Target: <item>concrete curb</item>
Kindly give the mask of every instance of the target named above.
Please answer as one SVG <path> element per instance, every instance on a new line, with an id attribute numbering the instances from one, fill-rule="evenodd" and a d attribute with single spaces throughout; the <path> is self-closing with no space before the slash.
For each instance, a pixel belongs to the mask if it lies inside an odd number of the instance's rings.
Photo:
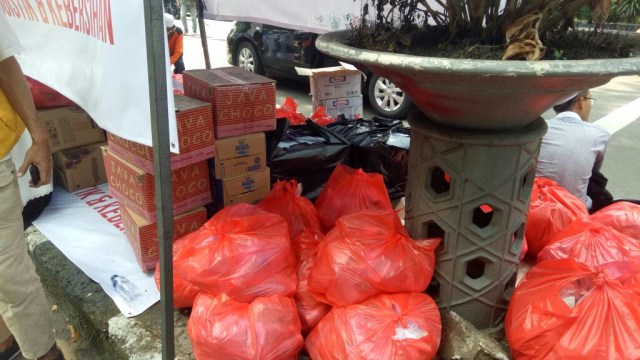
<path id="1" fill-rule="evenodd" d="M 113 302 L 98 284 L 94 282 L 76 266 L 69 261 L 39 230 L 32 226 L 26 230 L 25 235 L 36 269 L 46 290 L 57 302 L 73 310 L 68 316 L 74 318 L 74 322 L 85 339 L 93 343 L 105 359 L 155 360 L 161 358 L 161 342 L 160 305 L 156 304 L 141 315 L 133 318 L 127 318 L 123 316 Z M 187 315 L 175 311 L 175 320 L 176 358 L 181 360 L 194 359 L 186 330 Z"/>

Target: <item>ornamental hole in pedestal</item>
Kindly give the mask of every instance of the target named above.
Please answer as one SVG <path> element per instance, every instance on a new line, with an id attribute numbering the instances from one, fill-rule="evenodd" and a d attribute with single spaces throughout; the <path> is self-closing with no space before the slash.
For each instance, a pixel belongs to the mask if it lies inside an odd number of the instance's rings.
<path id="1" fill-rule="evenodd" d="M 522 174 L 521 186 L 521 190 L 519 196 L 520 200 L 524 202 L 529 202 L 535 177 L 535 166 L 532 166 L 529 171 Z"/>
<path id="2" fill-rule="evenodd" d="M 488 204 L 484 204 L 477 207 L 473 210 L 472 223 L 480 229 L 484 229 L 490 225 L 494 215 L 494 211 L 492 207 Z"/>
<path id="3" fill-rule="evenodd" d="M 475 258 L 470 259 L 464 264 L 465 274 L 463 279 L 463 283 L 476 290 L 481 290 L 491 284 L 492 280 L 495 275 L 495 262 L 485 257 L 480 256 Z"/>
<path id="4" fill-rule="evenodd" d="M 520 226 L 513 234 L 510 250 L 511 255 L 517 255 L 519 256 L 522 250 L 525 231 L 526 223 L 524 223 L 520 225 Z"/>
<path id="5" fill-rule="evenodd" d="M 433 220 L 429 220 L 422 224 L 421 237 L 423 239 L 427 239 L 440 238 L 441 240 L 438 246 L 435 251 L 436 254 L 440 253 L 444 251 L 446 247 L 446 234 L 443 228 L 439 225 Z"/>
<path id="6" fill-rule="evenodd" d="M 429 169 L 428 175 L 426 179 L 425 189 L 428 195 L 435 200 L 447 198 L 451 194 L 452 180 L 450 176 L 439 166 L 436 166 Z"/>

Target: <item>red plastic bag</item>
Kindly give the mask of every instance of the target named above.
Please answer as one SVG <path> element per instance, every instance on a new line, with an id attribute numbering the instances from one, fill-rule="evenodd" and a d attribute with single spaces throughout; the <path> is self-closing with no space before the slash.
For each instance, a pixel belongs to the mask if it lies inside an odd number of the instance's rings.
<path id="1" fill-rule="evenodd" d="M 292 246 L 298 258 L 297 272 L 298 278 L 298 285 L 297 292 L 294 298 L 301 323 L 303 336 L 308 334 L 329 311 L 331 306 L 317 300 L 308 290 L 308 277 L 315 257 L 317 253 L 317 248 L 325 237 L 319 232 L 306 230 L 301 233 L 292 240 Z"/>
<path id="2" fill-rule="evenodd" d="M 172 74 L 172 79 L 173 93 L 179 95 L 183 95 L 184 97 L 184 86 L 183 75 L 181 74 Z"/>
<path id="3" fill-rule="evenodd" d="M 242 303 L 234 301 L 223 295 L 217 297 L 203 292 L 197 297 L 187 325 L 188 334 L 197 360 L 284 360 L 288 359 L 295 360 L 303 345 L 303 341 L 300 331 L 300 323 L 298 319 L 294 303 L 290 298 L 278 296 L 262 297 L 256 299 L 250 303 Z"/>
<path id="4" fill-rule="evenodd" d="M 373 210 L 392 211 L 393 209 L 384 183 L 384 179 L 382 175 L 375 173 L 366 173 L 361 169 L 353 169 L 345 165 L 340 164 L 334 170 L 315 203 L 324 231 L 328 232 L 334 227 L 336 222 L 340 217 L 358 212 L 364 210 Z"/>
<path id="5" fill-rule="evenodd" d="M 520 254 L 520 261 L 522 261 L 525 257 L 528 251 L 528 244 L 526 238 L 526 236 L 523 236 L 521 253 Z"/>
<path id="6" fill-rule="evenodd" d="M 224 293 L 234 300 L 248 302 L 260 296 L 281 295 L 293 295 L 296 290 L 295 260 L 291 250 L 288 227 L 283 218 L 279 215 L 268 213 L 256 206 L 245 204 L 239 204 L 224 208 L 215 215 L 197 232 L 185 236 L 186 248 L 179 259 L 174 260 L 175 266 L 183 271 L 183 276 L 194 285 L 215 295 Z"/>
<path id="7" fill-rule="evenodd" d="M 410 238 L 395 212 L 367 211 L 346 216 L 340 219 L 333 230 L 329 232 L 319 246 L 317 255 L 314 259 L 308 281 L 308 289 L 318 300 L 336 306 L 345 306 L 363 301 L 373 296 L 384 293 L 421 292 L 427 288 L 433 274 L 435 263 L 434 251 L 441 239 L 432 239 L 416 241 Z"/>
<path id="8" fill-rule="evenodd" d="M 270 193 L 260 202 L 259 207 L 268 212 L 280 215 L 286 220 L 289 226 L 290 235 L 292 239 L 304 230 L 308 230 L 321 232 L 322 230 L 318 214 L 312 202 L 305 197 L 301 196 L 302 190 L 301 184 L 298 184 L 296 180 L 279 181 L 274 184 Z"/>
<path id="9" fill-rule="evenodd" d="M 561 231 L 577 218 L 585 218 L 589 216 L 585 204 L 579 199 L 553 181 L 542 177 L 537 177 L 534 182 L 528 215 L 525 235 L 527 239 L 528 250 L 529 254 L 535 256 Z"/>
<path id="10" fill-rule="evenodd" d="M 314 230 L 305 230 L 292 239 L 291 245 L 295 255 L 298 260 L 306 256 L 315 256 L 319 245 L 324 239 L 324 235 L 320 231 Z"/>
<path id="11" fill-rule="evenodd" d="M 638 265 L 626 262 L 616 262 L 603 265 L 596 270 L 572 259 L 543 261 L 528 272 L 516 289 L 511 299 L 505 322 L 506 335 L 512 354 L 516 360 L 525 359 L 529 360 L 640 359 L 640 287 L 627 285 L 631 278 L 638 273 Z"/>
<path id="12" fill-rule="evenodd" d="M 306 347 L 313 360 L 379 360 L 388 359 L 421 360 L 433 359 L 438 349 L 441 335 L 441 323 L 440 314 L 434 301 L 427 295 L 420 293 L 403 293 L 377 296 L 362 303 L 341 308 L 333 308 L 306 339 Z"/>
<path id="13" fill-rule="evenodd" d="M 29 77 L 25 76 L 33 98 L 36 109 L 43 109 L 57 107 L 72 106 L 76 106 L 75 103 L 57 91 L 38 81 Z"/>
<path id="14" fill-rule="evenodd" d="M 598 211 L 591 216 L 592 221 L 598 222 L 609 226 L 620 232 L 640 241 L 640 205 L 627 202 L 617 202 Z"/>
<path id="15" fill-rule="evenodd" d="M 173 272 L 173 305 L 176 309 L 183 308 L 187 308 L 192 306 L 195 298 L 201 290 L 187 281 L 184 277 L 184 271 L 178 266 L 176 266 L 176 259 L 180 259 L 185 248 L 186 239 L 184 237 L 177 240 L 172 244 L 173 248 L 173 257 L 174 261 Z M 160 290 L 160 266 L 158 262 L 155 269 L 154 277 L 157 288 Z"/>
<path id="16" fill-rule="evenodd" d="M 551 241 L 538 255 L 538 262 L 546 260 L 571 258 L 590 266 L 597 266 L 616 261 L 640 261 L 640 244 L 636 240 L 621 233 L 608 226 L 588 220 L 578 219 L 558 234 Z"/>
<path id="17" fill-rule="evenodd" d="M 298 264 L 298 285 L 297 292 L 294 298 L 302 327 L 302 334 L 307 335 L 320 321 L 330 310 L 331 306 L 317 300 L 308 290 L 308 277 L 317 251 L 310 249 L 306 249 L 301 255 Z M 299 235 L 302 236 L 314 236 L 306 232 Z"/>
<path id="18" fill-rule="evenodd" d="M 304 125 L 306 122 L 306 116 L 302 114 L 297 112 L 298 105 L 294 99 L 290 97 L 286 97 L 281 106 L 276 109 L 276 118 L 284 118 L 288 119 L 291 125 Z"/>
<path id="19" fill-rule="evenodd" d="M 332 123 L 336 121 L 335 118 L 332 117 L 327 114 L 326 113 L 325 107 L 321 106 L 316 109 L 316 110 L 312 115 L 310 119 L 314 122 L 321 126 L 325 126 Z"/>

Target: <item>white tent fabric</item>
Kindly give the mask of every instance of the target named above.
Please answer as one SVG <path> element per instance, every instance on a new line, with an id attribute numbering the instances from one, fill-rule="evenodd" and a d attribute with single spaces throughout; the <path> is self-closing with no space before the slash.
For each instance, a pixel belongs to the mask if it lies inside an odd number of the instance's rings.
<path id="1" fill-rule="evenodd" d="M 205 18 L 217 20 L 244 21 L 251 21 L 300 30 L 319 33 L 350 28 L 350 24 L 356 23 L 361 14 L 362 3 L 368 0 L 296 0 L 294 5 L 291 0 L 236 0 L 232 1 L 218 0 L 203 0 L 205 8 L 204 14 Z"/>

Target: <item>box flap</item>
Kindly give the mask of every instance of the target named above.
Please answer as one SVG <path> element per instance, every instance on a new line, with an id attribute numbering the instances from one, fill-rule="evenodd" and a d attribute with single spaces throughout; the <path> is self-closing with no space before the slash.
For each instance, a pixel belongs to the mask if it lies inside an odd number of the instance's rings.
<path id="1" fill-rule="evenodd" d="M 63 171 L 57 168 L 53 168 L 53 174 L 56 184 L 65 189 L 71 189 L 71 187 L 67 180 Z"/>
<path id="2" fill-rule="evenodd" d="M 211 105 L 210 103 L 189 97 L 177 94 L 174 95 L 175 103 L 175 109 L 177 113 L 205 107 L 210 111 Z"/>
<path id="3" fill-rule="evenodd" d="M 344 71 L 351 73 L 363 73 L 351 65 L 345 64 L 348 66 L 339 66 L 319 68 L 307 68 L 295 67 L 297 74 L 303 76 L 311 76 L 315 74 L 319 74 Z"/>
<path id="4" fill-rule="evenodd" d="M 140 176 L 148 174 L 148 175 L 152 176 L 152 175 L 144 171 L 144 170 L 137 166 L 125 160 L 112 152 L 109 152 L 107 146 L 101 146 L 102 151 L 104 155 L 108 154 L 110 156 L 132 170 L 133 171 Z"/>

